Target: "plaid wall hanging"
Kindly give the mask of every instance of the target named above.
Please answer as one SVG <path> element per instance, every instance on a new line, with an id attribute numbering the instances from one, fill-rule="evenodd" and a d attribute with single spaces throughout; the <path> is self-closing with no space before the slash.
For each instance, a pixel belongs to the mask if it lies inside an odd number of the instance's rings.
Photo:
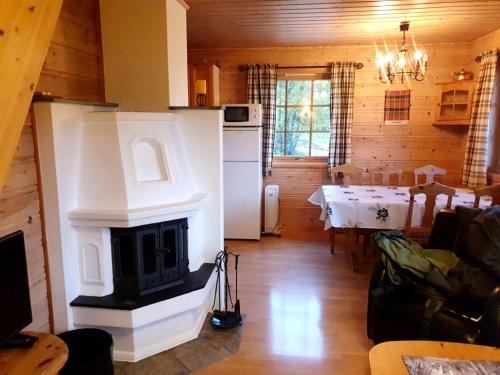
<path id="1" fill-rule="evenodd" d="M 487 184 L 487 163 L 489 120 L 491 105 L 498 53 L 495 49 L 482 54 L 478 86 L 473 100 L 471 121 L 468 134 L 464 164 L 462 178 L 462 184 L 472 189 Z"/>
<path id="2" fill-rule="evenodd" d="M 409 120 L 410 110 L 410 90 L 393 90 L 389 89 L 385 91 L 384 118 L 384 125 L 404 125 L 408 124 Z"/>
<path id="3" fill-rule="evenodd" d="M 353 116 L 354 95 L 356 66 L 356 62 L 332 62 L 330 104 L 330 135 L 328 165 L 328 176 L 332 167 L 351 162 L 351 139 Z"/>
<path id="4" fill-rule="evenodd" d="M 272 166 L 276 115 L 276 97 L 277 75 L 277 64 L 263 64 L 261 65 L 248 65 L 247 88 L 247 101 L 251 104 L 262 104 L 262 120 L 263 134 L 262 151 L 263 177 L 270 175 Z"/>

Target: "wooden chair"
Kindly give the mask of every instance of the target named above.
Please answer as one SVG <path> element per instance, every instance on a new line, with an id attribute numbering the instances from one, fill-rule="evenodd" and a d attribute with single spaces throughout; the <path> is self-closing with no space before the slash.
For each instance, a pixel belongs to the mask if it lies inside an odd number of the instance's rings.
<path id="1" fill-rule="evenodd" d="M 492 199 L 491 205 L 500 204 L 500 183 L 494 185 L 483 187 L 484 188 L 479 188 L 474 191 L 475 197 L 474 206 L 473 204 L 474 209 L 479 207 L 480 199 L 483 196 L 490 196 Z"/>
<path id="2" fill-rule="evenodd" d="M 414 169 L 415 181 L 415 185 L 419 185 L 418 176 L 421 175 L 425 175 L 426 179 L 425 183 L 427 184 L 433 182 L 434 180 L 434 176 L 437 175 L 445 175 L 447 174 L 447 170 L 442 168 L 437 167 L 433 165 L 428 165 Z"/>
<path id="3" fill-rule="evenodd" d="M 365 169 L 355 166 L 351 164 L 343 164 L 338 166 L 334 167 L 330 169 L 332 181 L 334 185 L 346 185 L 350 184 L 351 176 L 355 175 L 359 175 L 359 181 L 361 185 L 363 173 L 365 172 Z M 346 234 L 345 228 L 338 228 L 332 227 L 330 233 L 331 253 L 335 255 L 335 234 Z"/>
<path id="4" fill-rule="evenodd" d="M 391 176 L 396 176 L 397 182 L 396 186 L 401 186 L 402 176 L 403 172 L 401 168 L 393 167 L 381 167 L 379 168 L 374 168 L 369 171 L 370 175 L 370 181 L 371 185 L 375 185 L 375 175 L 382 175 L 382 185 L 389 186 L 391 180 Z"/>
<path id="5" fill-rule="evenodd" d="M 362 180 L 362 176 L 365 171 L 365 169 L 355 166 L 351 164 L 343 164 L 335 167 L 332 167 L 330 171 L 332 180 L 334 184 L 338 184 L 339 180 L 341 185 L 346 185 L 350 184 L 351 176 L 354 175 L 360 175 L 360 184 Z"/>
<path id="6" fill-rule="evenodd" d="M 434 210 L 436 202 L 436 197 L 440 194 L 444 194 L 448 196 L 446 207 L 446 209 L 451 210 L 452 199 L 455 194 L 455 189 L 449 187 L 436 182 L 432 182 L 430 183 L 409 188 L 410 197 L 405 229 L 408 237 L 425 244 L 429 236 L 434 218 Z M 413 209 L 416 195 L 424 193 L 426 197 L 424 214 L 420 228 L 414 228 L 411 226 L 412 222 Z"/>

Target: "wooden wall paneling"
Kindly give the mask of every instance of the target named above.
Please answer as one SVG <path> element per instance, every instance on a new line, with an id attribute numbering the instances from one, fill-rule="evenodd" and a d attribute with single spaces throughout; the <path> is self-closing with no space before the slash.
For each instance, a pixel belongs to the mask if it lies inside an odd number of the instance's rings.
<path id="1" fill-rule="evenodd" d="M 95 28 L 97 40 L 96 39 L 98 53 L 97 57 L 99 65 L 98 64 L 99 78 L 100 82 L 99 83 L 99 100 L 105 101 L 106 96 L 105 95 L 104 70 L 102 36 L 101 20 L 100 7 L 98 0 L 91 0 L 91 3 L 93 11 L 93 24 Z"/>
<path id="2" fill-rule="evenodd" d="M 97 33 L 95 29 L 91 30 L 80 24 L 76 23 L 71 20 L 60 18 L 55 28 L 52 43 L 83 51 L 91 55 L 96 55 L 99 53 L 98 46 L 96 43 L 97 37 Z"/>
<path id="3" fill-rule="evenodd" d="M 96 97 L 100 98 L 102 90 L 100 86 L 101 81 L 96 79 L 73 76 L 66 74 L 55 74 L 49 71 L 43 71 L 40 77 L 39 85 L 36 87 L 40 91 L 49 92 L 53 95 L 62 97 L 68 99 L 88 100 L 89 101 Z"/>
<path id="4" fill-rule="evenodd" d="M 24 233 L 30 288 L 33 322 L 28 328 L 37 331 L 46 331 L 50 330 L 44 255 L 43 253 L 40 211 L 40 200 L 38 191 L 35 159 L 34 154 L 32 128 L 29 116 L 25 123 L 20 141 L 4 189 L 0 194 L 0 237 L 21 229 Z"/>
<path id="5" fill-rule="evenodd" d="M 24 231 L 30 284 L 30 294 L 32 305 L 33 322 L 28 329 L 38 331 L 52 331 L 50 291 L 50 281 L 48 275 L 44 236 L 41 191 L 39 187 L 35 144 L 34 140 L 36 128 L 29 113 L 25 121 L 15 155 L 3 190 L 0 194 L 0 236 L 19 230 Z M 102 54 L 100 44 L 99 16 L 98 0 L 64 0 L 36 90 L 50 92 L 54 95 L 69 99 L 100 101 L 104 100 L 102 64 Z"/>
<path id="6" fill-rule="evenodd" d="M 54 332 L 54 318 L 52 300 L 52 293 L 50 273 L 49 253 L 47 248 L 45 220 L 44 219 L 44 207 L 43 190 L 38 188 L 39 193 L 40 215 L 40 222 L 41 236 L 43 237 L 42 244 L 45 282 L 46 288 L 48 323 L 50 332 Z M 35 114 L 32 106 L 30 110 L 30 118 L 32 119 L 33 139 L 33 147 L 36 160 L 37 184 L 39 188 L 41 185 L 41 170 L 39 160 L 39 152 L 37 138 L 37 130 Z"/>
<path id="7" fill-rule="evenodd" d="M 44 63 L 44 73 L 51 71 L 60 74 L 64 73 L 69 76 L 76 76 L 88 78 L 92 78 L 99 80 L 101 76 L 99 69 L 99 61 L 98 56 L 89 54 L 82 51 L 70 49 L 65 46 L 62 46 L 54 43 L 50 47 Z"/>
<path id="8" fill-rule="evenodd" d="M 104 101 L 104 89 L 101 38 L 98 0 L 88 0 L 83 2 L 76 0 L 65 0 L 55 29 L 53 38 L 43 68 L 37 88 L 38 91 L 50 92 L 52 95 L 70 99 L 96 101 Z"/>
<path id="9" fill-rule="evenodd" d="M 414 149 L 418 148 L 423 149 L 445 149 L 458 150 L 462 145 L 462 137 L 457 137 L 453 135 L 448 136 L 416 136 L 408 137 L 404 144 L 396 144 L 389 138 L 361 136 L 354 136 L 352 139 L 352 144 L 354 148 L 361 148 L 374 150 L 381 149 Z"/>
<path id="10" fill-rule="evenodd" d="M 476 56 L 486 51 L 491 49 L 500 48 L 500 27 L 498 29 L 477 39 L 473 41 L 471 50 L 471 54 Z M 476 81 L 479 77 L 479 73 L 480 63 L 472 63 L 471 70 L 474 74 L 474 78 Z"/>
<path id="11" fill-rule="evenodd" d="M 312 232 L 315 237 L 319 239 L 328 239 L 328 233 L 322 231 L 324 223 L 319 220 L 321 209 L 308 203 L 307 199 L 320 185 L 330 183 L 331 180 L 326 176 L 326 167 L 319 163 L 314 166 L 300 166 L 287 167 L 285 162 L 281 167 L 277 161 L 273 168 L 272 175 L 265 178 L 265 185 L 276 184 L 280 185 L 280 217 L 282 221 L 283 235 L 291 237 L 303 235 L 305 233 Z"/>
<path id="12" fill-rule="evenodd" d="M 195 89 L 196 81 L 205 79 L 207 92 L 206 95 L 207 101 L 206 106 L 220 106 L 220 98 L 219 94 L 220 90 L 219 85 L 219 79 L 220 71 L 219 67 L 215 65 L 199 64 L 194 65 L 192 63 L 189 67 L 189 106 L 199 106 L 196 102 L 196 94 Z"/>
<path id="13" fill-rule="evenodd" d="M 352 135 L 353 164 L 368 168 L 387 166 L 401 167 L 404 171 L 402 184 L 407 186 L 414 185 L 413 169 L 428 164 L 434 164 L 447 168 L 448 174 L 439 180 L 447 185 L 458 185 L 462 168 L 466 134 L 466 130 L 454 128 L 444 129 L 433 126 L 435 99 L 435 83 L 449 80 L 453 71 L 471 66 L 474 57 L 470 51 L 471 43 L 441 43 L 423 46 L 429 55 L 429 68 L 427 76 L 423 82 L 410 82 L 411 96 L 410 124 L 402 126 L 384 126 L 383 120 L 384 90 L 389 87 L 378 82 L 378 76 L 374 61 L 375 50 L 373 45 L 350 46 L 328 46 L 314 47 L 191 49 L 188 55 L 189 63 L 215 63 L 220 65 L 220 91 L 221 103 L 246 102 L 246 73 L 238 70 L 238 66 L 250 63 L 276 63 L 282 66 L 311 65 L 326 65 L 331 61 L 348 59 L 362 62 L 366 67 L 356 72 L 355 98 Z M 322 184 L 332 183 L 326 176 L 326 158 L 314 158 L 312 165 L 305 160 L 286 162 L 280 158 L 275 161 L 271 176 L 265 178 L 265 184 L 279 184 L 284 233 L 289 234 L 299 231 L 311 231 L 322 236 L 323 223 L 318 220 L 321 211 L 307 202 L 307 198 Z M 368 184 L 370 179 L 367 173 L 362 182 Z M 326 72 L 326 70 L 311 69 L 307 72 Z"/>

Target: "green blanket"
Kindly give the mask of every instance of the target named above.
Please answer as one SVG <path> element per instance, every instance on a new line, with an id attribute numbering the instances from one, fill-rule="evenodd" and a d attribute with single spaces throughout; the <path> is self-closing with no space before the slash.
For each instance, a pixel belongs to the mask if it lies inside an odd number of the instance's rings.
<path id="1" fill-rule="evenodd" d="M 383 251 L 382 258 L 388 276 L 392 283 L 396 285 L 401 285 L 404 281 L 393 266 L 393 262 L 419 279 L 423 280 L 427 283 L 422 284 L 422 288 L 426 289 L 428 295 L 439 297 L 443 294 L 450 296 L 456 296 L 460 290 L 460 285 L 447 279 L 448 273 L 458 265 L 460 260 L 452 251 L 436 249 L 423 249 L 420 244 L 406 238 L 404 234 L 400 231 L 390 231 L 386 232 L 378 232 L 374 237 L 378 244 L 379 248 Z M 392 262 L 387 262 L 388 257 Z"/>
<path id="2" fill-rule="evenodd" d="M 452 251 L 437 249 L 425 249 L 418 243 L 406 238 L 402 232 L 398 231 L 392 231 L 388 232 L 379 232 L 374 236 L 380 248 L 384 249 L 384 253 L 403 268 L 413 273 L 420 278 L 424 278 L 436 267 L 445 278 L 448 275 L 449 271 L 455 267 L 458 263 L 459 259 Z"/>
<path id="3" fill-rule="evenodd" d="M 414 276 L 413 284 L 419 285 L 425 294 L 439 298 L 447 298 L 461 296 L 474 299 L 484 300 L 488 298 L 494 288 L 499 285 L 499 279 L 482 268 L 465 263 L 451 251 L 438 249 L 424 249 L 417 243 L 406 238 L 402 231 L 387 231 L 375 233 L 374 238 L 382 252 L 382 258 L 388 277 L 393 284 L 400 285 L 405 282 L 401 273 L 394 265 L 398 265 L 403 270 Z M 406 276 L 406 281 L 410 280 Z"/>

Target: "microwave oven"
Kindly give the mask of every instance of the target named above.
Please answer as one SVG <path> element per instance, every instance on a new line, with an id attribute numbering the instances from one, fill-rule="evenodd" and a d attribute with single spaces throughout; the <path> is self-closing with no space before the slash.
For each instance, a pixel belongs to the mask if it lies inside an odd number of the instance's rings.
<path id="1" fill-rule="evenodd" d="M 224 126 L 262 126 L 262 104 L 227 104 L 222 106 L 224 117 Z"/>

